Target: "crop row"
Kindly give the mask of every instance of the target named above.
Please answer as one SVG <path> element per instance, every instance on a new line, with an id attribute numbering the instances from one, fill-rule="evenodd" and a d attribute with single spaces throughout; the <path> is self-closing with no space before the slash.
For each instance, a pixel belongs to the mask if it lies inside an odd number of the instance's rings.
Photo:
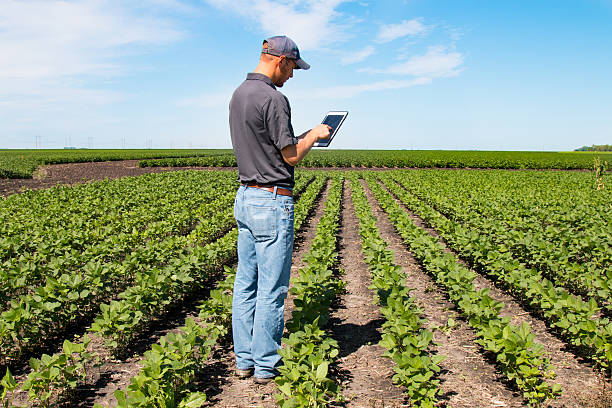
<path id="1" fill-rule="evenodd" d="M 181 407 L 199 406 L 207 397 L 204 393 L 187 391 L 191 381 L 203 362 L 210 354 L 210 349 L 218 339 L 227 333 L 231 323 L 232 288 L 235 272 L 226 267 L 226 278 L 203 304 L 197 324 L 189 323 L 178 335 L 174 335 L 154 346 L 144 355 L 143 367 L 137 376 L 133 378 L 126 391 L 120 390 L 115 392 L 119 408 L 154 406 Z M 304 220 L 311 210 L 327 178 L 319 176 L 315 178 L 306 191 L 300 195 L 295 207 L 295 220 L 300 219 L 294 230 L 297 235 Z M 312 174 L 295 188 L 296 196 L 311 179 Z"/>
<path id="2" fill-rule="evenodd" d="M 207 201 L 216 188 L 226 184 L 233 178 L 231 173 L 204 174 L 192 171 L 130 177 L 111 181 L 107 180 L 72 187 L 58 186 L 48 189 L 13 195 L 0 201 L 0 261 L 33 253 L 44 260 L 70 252 L 82 252 L 95 243 L 104 241 L 107 237 L 122 233 L 130 233 L 152 223 L 162 221 L 176 212 L 178 202 L 187 204 Z M 177 190 L 177 184 L 185 187 Z"/>
<path id="3" fill-rule="evenodd" d="M 226 267 L 226 278 L 210 294 L 209 298 L 201 303 L 197 322 L 189 317 L 178 333 L 171 333 L 164 337 L 147 352 L 141 362 L 142 368 L 138 374 L 132 378 L 126 390 L 117 390 L 113 394 L 117 400 L 116 408 L 175 407 L 181 408 L 200 407 L 206 400 L 206 393 L 191 390 L 192 383 L 203 364 L 210 356 L 214 345 L 231 330 L 232 294 L 235 271 Z M 103 408 L 100 404 L 95 404 L 94 408 Z"/>
<path id="4" fill-rule="evenodd" d="M 312 151 L 301 164 L 305 167 L 395 167 L 480 168 L 508 168 L 531 169 L 553 168 L 558 169 L 593 169 L 595 157 L 606 157 L 610 154 L 603 152 L 583 153 L 481 151 L 414 150 L 331 150 L 327 151 Z M 112 149 L 108 150 L 0 150 L 0 178 L 31 178 L 39 165 L 62 163 L 89 162 L 117 160 L 144 159 L 153 159 L 144 161 L 140 166 L 235 166 L 235 159 L 231 151 L 226 149 L 197 149 L 191 150 L 177 149 L 141 150 L 131 149 L 125 150 Z M 214 160 L 206 158 L 214 155 Z M 175 162 L 167 158 L 177 158 Z M 198 162 L 198 157 L 204 159 Z"/>
<path id="5" fill-rule="evenodd" d="M 282 393 L 277 397 L 279 405 L 283 407 L 326 407 L 333 401 L 340 401 L 339 386 L 328 375 L 329 366 L 338 354 L 337 342 L 326 334 L 323 328 L 329 318 L 329 308 L 334 298 L 344 287 L 344 283 L 333 275 L 338 265 L 337 250 L 337 232 L 339 227 L 343 182 L 343 177 L 337 175 L 332 177 L 324 212 L 316 228 L 316 235 L 312 241 L 310 251 L 304 256 L 305 266 L 299 270 L 298 276 L 292 279 L 293 285 L 290 292 L 294 297 L 294 307 L 291 318 L 287 324 L 287 333 L 283 339 L 284 347 L 279 352 L 283 360 L 276 382 Z"/>
<path id="6" fill-rule="evenodd" d="M 62 273 L 57 277 L 49 276 L 44 285 L 22 295 L 11 301 L 11 307 L 0 315 L 0 350 L 5 358 L 18 357 L 23 353 L 32 350 L 53 335 L 61 333 L 67 327 L 86 318 L 102 302 L 114 295 L 117 289 L 131 284 L 131 287 L 119 295 L 119 297 L 149 299 L 150 294 L 147 288 L 162 286 L 171 293 L 173 285 L 164 286 L 168 281 L 173 281 L 175 285 L 184 285 L 181 270 L 174 273 L 172 269 L 177 262 L 187 269 L 188 259 L 192 269 L 200 266 L 189 249 L 197 237 L 204 235 L 215 236 L 232 224 L 231 215 L 226 217 L 225 222 L 212 226 L 206 223 L 199 224 L 189 236 L 171 236 L 161 240 L 148 240 L 145 244 L 134 249 L 130 255 L 118 261 L 112 260 L 107 262 L 91 261 L 77 271 Z M 117 306 L 121 302 L 112 301 L 110 306 L 102 305 L 102 312 L 116 316 L 126 317 Z M 131 323 L 137 326 L 141 317 L 136 309 L 131 312 L 140 318 Z"/>
<path id="7" fill-rule="evenodd" d="M 530 406 L 540 406 L 547 400 L 559 394 L 561 390 L 559 384 L 551 384 L 547 382 L 555 376 L 548 359 L 544 354 L 543 346 L 535 341 L 528 324 L 524 323 L 519 327 L 510 324 L 510 317 L 501 317 L 500 312 L 504 304 L 494 300 L 487 289 L 476 290 L 474 285 L 475 273 L 464 267 L 454 255 L 445 251 L 445 247 L 434 237 L 415 224 L 407 213 L 390 194 L 381 187 L 372 175 L 368 180 L 368 186 L 415 257 L 446 291 L 472 328 L 476 330 L 477 342 L 487 351 L 494 353 L 499 368 L 507 378 L 517 386 Z"/>
<path id="8" fill-rule="evenodd" d="M 570 172 L 486 172 L 479 174 L 468 172 L 442 172 L 436 173 L 429 171 L 404 176 L 417 176 L 420 181 L 443 195 L 450 194 L 458 201 L 462 202 L 471 211 L 480 214 L 480 218 L 490 218 L 501 221 L 510 227 L 522 231 L 540 231 L 546 240 L 567 248 L 573 260 L 580 262 L 588 262 L 601 256 L 610 257 L 610 247 L 605 245 L 609 240 L 610 224 L 612 208 L 608 205 L 612 196 L 610 191 L 595 191 L 595 179 L 591 174 Z"/>
<path id="9" fill-rule="evenodd" d="M 487 183 L 486 192 L 482 185 L 478 186 L 472 176 L 464 174 L 461 179 L 447 175 L 422 174 L 417 176 L 410 174 L 403 174 L 395 177 L 406 189 L 446 216 L 466 226 L 487 234 L 497 244 L 500 251 L 509 250 L 516 259 L 541 271 L 549 280 L 574 292 L 597 300 L 600 306 L 611 309 L 610 299 L 612 295 L 609 283 L 612 278 L 612 213 L 596 203 L 601 193 L 585 197 L 575 191 L 575 183 L 571 184 L 572 191 L 570 196 L 567 183 L 562 183 L 567 176 L 561 177 L 554 175 L 554 179 L 546 183 L 555 192 L 552 197 L 540 198 L 542 194 L 525 188 L 526 180 L 521 183 L 522 189 L 508 187 L 508 175 L 498 174 L 497 183 Z M 539 175 L 540 183 L 545 182 L 550 178 Z M 424 177 L 428 179 L 426 189 L 422 182 Z M 552 185 L 553 180 L 558 181 L 561 187 Z M 509 195 L 519 196 L 512 200 Z"/>
<path id="10" fill-rule="evenodd" d="M 190 167 L 194 166 L 201 167 L 236 167 L 237 163 L 234 155 L 230 153 L 226 154 L 223 154 L 200 157 L 167 158 L 159 159 L 139 160 L 139 167 L 143 168 L 146 167 Z"/>
<path id="11" fill-rule="evenodd" d="M 213 154 L 222 154 L 230 152 L 229 150 L 211 149 L 97 149 L 44 149 L 24 150 L 0 150 L 0 178 L 31 178 L 39 165 L 52 164 L 86 162 L 95 162 L 169 157 L 202 156 Z"/>
<path id="12" fill-rule="evenodd" d="M 394 382 L 404 387 L 412 405 L 425 408 L 434 406 L 437 402 L 439 380 L 434 376 L 441 371 L 438 363 L 444 360 L 444 356 L 429 356 L 429 349 L 432 344 L 433 333 L 423 327 L 422 312 L 410 294 L 411 289 L 407 287 L 406 276 L 401 272 L 401 267 L 395 264 L 393 260 L 394 256 L 387 244 L 380 236 L 378 228 L 362 186 L 357 177 L 351 177 L 352 199 L 359 222 L 359 233 L 361 237 L 362 249 L 372 277 L 371 289 L 375 290 L 374 301 L 380 304 L 382 313 L 386 320 L 382 327 L 382 339 L 379 344 L 388 351 L 384 354 L 395 362 L 394 369 L 396 373 L 393 377 Z"/>
<path id="13" fill-rule="evenodd" d="M 608 206 L 612 196 L 609 190 L 595 191 L 594 179 L 590 174 L 584 173 L 550 172 L 511 172 L 499 171 L 479 173 L 462 171 L 458 172 L 445 172 L 419 171 L 401 174 L 400 178 L 407 181 L 418 195 L 427 198 L 440 197 L 439 201 L 446 199 L 447 204 L 463 210 L 460 215 L 465 218 L 490 219 L 501 222 L 506 228 L 526 233 L 536 233 L 545 240 L 563 249 L 571 261 L 579 263 L 592 263 L 602 267 L 611 264 L 611 248 L 609 244 L 612 232 L 612 207 Z"/>
<path id="14" fill-rule="evenodd" d="M 103 338 L 108 349 L 115 353 L 120 353 L 145 328 L 147 324 L 165 312 L 170 307 L 181 302 L 187 294 L 205 285 L 212 271 L 235 256 L 237 231 L 235 228 L 222 238 L 203 247 L 198 246 L 197 234 L 192 234 L 191 253 L 171 259 L 165 267 L 143 272 L 141 279 L 120 296 L 121 300 L 101 305 L 101 311 L 90 330 Z M 84 348 L 68 361 L 60 352 L 53 356 L 43 355 L 40 360 L 32 359 L 31 364 L 33 370 L 28 376 L 25 387 L 30 390 L 30 399 L 43 406 L 60 394 L 64 394 L 74 387 L 78 379 L 83 380 L 86 374 L 78 369 L 91 364 L 95 356 L 88 355 Z M 319 176 L 311 183 L 312 176 L 300 177 L 295 188 L 296 196 L 306 189 L 300 196 L 296 212 L 302 220 L 312 206 L 325 180 L 325 176 Z M 38 391 L 43 387 L 55 392 L 43 395 Z M 78 375 L 68 384 L 63 379 L 71 375 Z M 87 343 L 87 335 L 76 345 Z M 55 372 L 56 375 L 50 377 L 48 372 Z M 184 241 L 182 245 L 187 245 L 189 241 Z"/>
<path id="15" fill-rule="evenodd" d="M 538 152 L 469 151 L 401 150 L 317 150 L 312 152 L 300 163 L 300 167 L 315 167 L 374 168 L 378 167 L 395 168 L 482 168 L 515 169 L 593 169 L 595 154 L 573 153 Z M 236 167 L 235 155 L 229 153 L 212 156 L 196 157 L 188 157 L 173 159 L 157 159 L 145 160 L 138 162 L 141 167 L 223 166 Z"/>
<path id="16" fill-rule="evenodd" d="M 236 183 L 228 176 L 221 175 L 215 180 L 202 177 L 198 184 L 187 184 L 184 178 L 175 181 L 182 181 L 186 187 L 176 194 L 177 198 L 171 201 L 162 199 L 156 194 L 147 194 L 137 195 L 141 201 L 156 203 L 142 206 L 133 211 L 117 212 L 109 205 L 100 207 L 115 217 L 96 221 L 97 226 L 70 225 L 79 232 L 64 228 L 40 232 L 34 242 L 41 246 L 33 253 L 26 252 L 3 263 L 1 272 L 0 299 L 15 299 L 26 291 L 32 294 L 39 283 L 49 291 L 54 282 L 66 275 L 78 275 L 80 271 L 92 264 L 108 265 L 120 262 L 137 248 L 162 241 L 170 235 L 182 235 L 190 230 L 196 225 L 209 220 L 211 216 L 216 215 L 231 206 Z M 19 237 L 25 239 L 32 237 Z"/>
<path id="17" fill-rule="evenodd" d="M 114 354 L 124 350 L 128 343 L 133 339 L 154 319 L 168 310 L 172 305 L 182 301 L 189 290 L 202 286 L 214 270 L 232 257 L 235 251 L 236 229 L 220 239 L 204 247 L 194 247 L 192 253 L 176 257 L 165 267 L 150 271 L 149 276 L 144 276 L 123 293 L 124 298 L 119 301 L 113 301 L 109 304 L 101 304 L 101 311 L 90 330 L 103 338 L 106 345 Z M 68 364 L 54 356 L 43 355 L 40 360 L 30 359 L 31 370 L 23 388 L 30 391 L 30 400 L 35 401 L 42 406 L 48 406 L 52 393 L 45 399 L 38 389 L 43 386 L 52 390 L 67 391 L 66 384 L 61 381 L 63 377 L 75 370 L 74 365 Z M 79 364 L 83 366 L 93 363 L 87 354 L 79 354 Z M 87 336 L 78 344 L 85 343 Z M 49 372 L 57 375 L 50 376 Z"/>
<path id="18" fill-rule="evenodd" d="M 467 228 L 447 218 L 409 193 L 389 178 L 384 178 L 389 189 L 400 198 L 402 202 L 440 232 L 443 238 L 462 256 L 478 269 L 504 284 L 512 294 L 518 297 L 531 306 L 552 327 L 560 331 L 563 336 L 601 367 L 609 371 L 612 360 L 612 323 L 608 318 L 600 317 L 600 310 L 595 300 L 585 301 L 578 296 L 573 295 L 563 288 L 556 286 L 538 271 L 527 267 L 513 258 L 509 252 L 500 252 L 497 244 L 485 233 L 481 234 L 478 230 Z"/>
<path id="19" fill-rule="evenodd" d="M 162 285 L 167 280 L 181 281 L 181 273 L 174 273 L 171 268 L 178 262 L 185 270 L 189 264 L 192 269 L 200 267 L 190 248 L 195 244 L 202 245 L 219 236 L 233 225 L 232 211 L 219 211 L 220 207 L 228 208 L 231 201 L 225 202 L 223 190 L 235 189 L 235 182 L 221 173 L 219 183 L 212 183 L 220 189 L 220 200 L 212 200 L 201 213 L 189 211 L 201 221 L 188 236 L 167 235 L 177 232 L 170 226 L 167 231 L 161 231 L 159 239 L 153 239 L 153 234 L 142 233 L 148 238 L 123 259 L 100 262 L 90 261 L 76 273 L 63 273 L 58 277 L 48 277 L 45 285 L 37 288 L 11 301 L 11 308 L 0 315 L 0 348 L 4 360 L 19 357 L 22 353 L 33 350 L 43 342 L 48 342 L 53 335 L 59 334 L 73 323 L 81 324 L 100 304 L 127 286 L 132 286 L 120 295 L 130 298 L 139 295 L 139 291 L 145 292 L 143 298 L 149 300 L 148 286 Z M 112 314 L 116 318 L 125 317 L 117 306 L 120 302 L 114 301 L 109 305 L 102 303 L 102 313 Z M 182 187 L 196 190 L 200 189 L 200 184 L 187 184 Z M 216 250 L 213 243 L 208 251 L 214 254 Z M 209 175 L 200 173 L 203 180 L 210 179 Z M 156 179 L 146 179 L 154 184 Z M 216 212 L 215 216 L 209 217 L 211 212 Z M 139 321 L 146 318 L 139 315 Z M 210 224 L 213 219 L 217 224 Z"/>

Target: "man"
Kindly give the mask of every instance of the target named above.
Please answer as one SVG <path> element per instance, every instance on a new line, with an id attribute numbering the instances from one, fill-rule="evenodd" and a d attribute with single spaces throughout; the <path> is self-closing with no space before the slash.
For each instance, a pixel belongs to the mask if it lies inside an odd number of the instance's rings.
<path id="1" fill-rule="evenodd" d="M 276 89 L 292 78 L 294 69 L 310 69 L 309 65 L 301 59 L 297 45 L 285 35 L 264 39 L 259 65 L 235 91 L 230 102 L 230 131 L 241 184 L 234 203 L 234 213 L 238 226 L 238 265 L 233 297 L 233 335 L 238 377 L 245 378 L 254 375 L 256 384 L 266 384 L 278 374 L 276 368 L 281 364 L 279 352 L 284 325 L 284 301 L 287 295 L 293 247 L 294 210 L 292 192 L 294 184 L 294 166 L 302 160 L 317 140 L 328 138 L 330 126 L 322 124 L 295 138 L 291 122 L 291 113 L 288 99 Z"/>

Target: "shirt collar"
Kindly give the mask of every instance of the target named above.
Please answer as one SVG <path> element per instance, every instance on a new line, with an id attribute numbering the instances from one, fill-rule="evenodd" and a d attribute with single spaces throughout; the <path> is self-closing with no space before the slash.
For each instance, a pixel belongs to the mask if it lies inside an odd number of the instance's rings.
<path id="1" fill-rule="evenodd" d="M 259 73 L 248 73 L 246 79 L 249 80 L 260 80 L 264 82 L 270 86 L 274 89 L 276 89 L 276 88 L 274 84 L 269 77 L 263 74 Z"/>

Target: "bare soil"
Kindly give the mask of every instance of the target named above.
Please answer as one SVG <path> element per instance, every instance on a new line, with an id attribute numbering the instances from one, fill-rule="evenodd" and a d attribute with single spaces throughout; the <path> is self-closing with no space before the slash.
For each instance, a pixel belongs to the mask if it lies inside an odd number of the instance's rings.
<path id="1" fill-rule="evenodd" d="M 138 160 L 120 161 L 75 163 L 59 164 L 40 166 L 32 179 L 0 179 L 0 196 L 6 196 L 28 190 L 37 190 L 58 185 L 76 185 L 92 181 L 132 176 L 138 176 L 144 174 L 188 170 L 214 170 L 225 169 L 236 172 L 236 168 L 188 167 L 148 167 L 142 168 L 138 167 Z"/>
<path id="2" fill-rule="evenodd" d="M 440 407 L 521 407 L 525 405 L 519 393 L 500 374 L 490 356 L 474 343 L 475 333 L 460 316 L 442 289 L 436 285 L 409 252 L 385 214 L 366 189 L 381 235 L 395 253 L 395 262 L 400 265 L 407 277 L 407 284 L 423 310 L 423 316 L 437 343 L 432 352 L 446 356 L 440 374 L 442 397 Z M 357 222 L 350 194 L 345 190 L 343 202 L 339 249 L 346 290 L 334 307 L 330 328 L 340 347 L 340 357 L 335 371 L 343 387 L 343 395 L 347 398 L 346 407 L 399 407 L 408 406 L 401 389 L 392 384 L 393 362 L 383 357 L 383 350 L 378 344 L 382 319 L 378 306 L 372 303 L 369 271 L 363 260 Z M 601 378 L 591 366 L 568 351 L 565 344 L 549 331 L 544 322 L 524 309 L 521 304 L 483 275 L 474 282 L 478 288 L 490 288 L 492 297 L 505 303 L 503 314 L 511 316 L 513 324 L 529 323 L 537 341 L 543 345 L 557 372 L 556 382 L 562 384 L 564 394 L 548 406 L 555 407 L 579 407 L 612 408 L 612 388 L 609 379 Z M 209 398 L 206 406 L 231 407 L 276 407 L 276 387 L 273 383 L 258 387 L 250 379 L 241 380 L 234 376 L 234 358 L 230 335 L 215 350 L 193 388 L 205 391 Z M 141 354 L 162 336 L 182 325 L 186 317 L 195 315 L 194 302 L 184 304 L 169 321 L 161 321 L 139 340 L 130 356 L 116 361 L 105 355 L 104 366 L 95 368 L 87 384 L 78 389 L 70 407 L 90 407 L 95 402 L 105 404 L 115 403 L 113 391 L 127 386 L 129 379 L 138 373 Z M 196 168 L 138 168 L 136 160 L 127 161 L 50 165 L 41 168 L 33 180 L 0 180 L 0 196 L 64 184 L 73 185 L 90 181 Z M 296 273 L 303 265 L 303 257 L 309 250 L 327 193 L 326 188 L 295 241 L 292 273 Z M 422 228 L 438 238 L 438 233 L 412 213 L 411 218 Z M 285 319 L 290 317 L 293 306 L 292 296 L 286 300 Z M 93 339 L 90 349 L 101 353 L 101 340 Z M 218 170 L 218 168 L 197 168 L 202 170 Z M 454 319 L 455 325 L 449 325 L 449 319 Z"/>
<path id="3" fill-rule="evenodd" d="M 476 334 L 460 316 L 453 303 L 449 301 L 443 289 L 439 288 L 422 268 L 407 249 L 405 244 L 366 186 L 366 195 L 370 202 L 381 236 L 395 253 L 395 263 L 401 266 L 407 277 L 407 286 L 412 289 L 411 296 L 415 298 L 423 311 L 423 317 L 428 323 L 428 328 L 434 331 L 434 339 L 437 344 L 433 351 L 437 354 L 447 356 L 440 366 L 443 370 L 440 376 L 443 401 L 450 407 L 520 407 L 524 405 L 522 398 L 513 390 L 507 387 L 500 375 L 474 342 Z M 434 328 L 448 326 L 449 319 L 453 319 L 456 325 L 448 328 L 446 332 Z"/>
<path id="4" fill-rule="evenodd" d="M 185 324 L 188 317 L 197 321 L 199 312 L 197 308 L 200 303 L 209 297 L 210 290 L 214 287 L 216 282 L 224 278 L 220 272 L 209 279 L 209 285 L 204 289 L 193 295 L 178 307 L 174 309 L 163 318 L 156 321 L 131 346 L 127 356 L 120 358 L 114 358 L 108 354 L 107 350 L 103 345 L 103 341 L 99 337 L 94 336 L 88 350 L 101 358 L 104 364 L 97 366 L 88 367 L 87 383 L 80 386 L 77 390 L 75 396 L 66 408 L 79 408 L 92 407 L 95 403 L 105 406 L 115 406 L 117 401 L 113 394 L 117 390 L 121 389 L 125 390 L 129 384 L 131 379 L 139 373 L 142 367 L 141 361 L 143 354 L 163 337 L 172 332 L 179 332 L 181 327 Z"/>
<path id="5" fill-rule="evenodd" d="M 35 190 L 52 187 L 59 184 L 66 185 L 74 185 L 97 180 L 112 179 L 129 176 L 136 176 L 148 173 L 188 170 L 221 170 L 236 171 L 236 168 L 220 167 L 148 167 L 142 168 L 138 167 L 138 160 L 125 160 L 121 161 L 70 163 L 39 166 L 32 179 L 0 179 L 0 196 L 6 196 L 28 190 Z M 377 168 L 353 167 L 349 170 L 365 170 L 384 171 L 397 170 L 397 168 Z M 348 170 L 344 168 L 329 167 L 331 168 L 309 168 L 313 170 Z M 558 170 L 562 171 L 591 171 L 589 170 Z M 517 171 L 535 171 L 533 170 L 513 169 Z M 469 169 L 485 171 L 490 169 Z M 463 169 L 443 169 L 447 170 L 465 170 Z"/>
<path id="6" fill-rule="evenodd" d="M 235 356 L 233 352 L 231 339 L 227 339 L 227 341 L 218 346 L 212 358 L 208 360 L 201 374 L 197 385 L 198 389 L 205 392 L 208 398 L 207 406 L 211 406 L 227 408 L 270 407 L 277 407 L 275 395 L 279 393 L 274 382 L 264 385 L 256 385 L 252 379 L 240 379 L 234 375 L 235 365 Z M 316 233 L 316 226 L 322 216 L 329 187 L 329 182 L 317 202 L 313 211 L 303 225 L 295 241 L 292 259 L 292 276 L 298 273 L 299 269 L 304 266 L 303 257 L 310 249 L 310 244 Z M 289 295 L 285 302 L 285 322 L 290 318 L 293 307 L 293 296 Z"/>
<path id="7" fill-rule="evenodd" d="M 495 284 L 497 283 L 482 275 L 477 275 L 474 284 L 477 290 L 488 288 L 493 299 L 505 303 L 500 315 L 510 317 L 513 325 L 519 326 L 525 323 L 529 324 L 531 331 L 535 336 L 535 341 L 543 345 L 546 354 L 554 368 L 557 377 L 551 382 L 561 384 L 564 394 L 554 400 L 549 402 L 547 406 L 554 407 L 604 407 L 611 398 L 611 385 L 608 379 L 603 378 L 601 374 L 594 369 L 590 363 L 573 354 L 565 343 L 554 334 L 539 317 L 533 315 L 531 311 L 524 309 L 520 302 Z M 446 246 L 446 250 L 457 255 L 440 237 L 439 233 L 433 229 L 423 220 L 398 201 L 407 212 L 415 224 L 429 232 L 433 236 L 440 238 L 439 242 Z M 377 215 L 379 220 L 389 220 L 381 209 Z M 460 259 L 461 264 L 469 268 L 468 263 Z M 472 340 L 470 345 L 475 348 L 479 348 Z M 463 405 L 450 404 L 454 407 Z"/>
<path id="8" fill-rule="evenodd" d="M 373 293 L 369 288 L 371 281 L 368 265 L 364 262 L 358 224 L 348 183 L 345 183 L 343 204 L 341 216 L 342 224 L 339 234 L 339 241 L 342 277 L 346 285 L 345 290 L 331 315 L 330 324 L 333 338 L 338 341 L 339 351 L 337 367 L 347 407 L 381 407 L 401 406 L 407 402 L 401 389 L 393 384 L 392 379 L 394 372 L 393 363 L 390 359 L 383 357 L 385 350 L 377 344 L 381 338 L 381 326 L 384 320 L 378 305 L 373 303 Z"/>

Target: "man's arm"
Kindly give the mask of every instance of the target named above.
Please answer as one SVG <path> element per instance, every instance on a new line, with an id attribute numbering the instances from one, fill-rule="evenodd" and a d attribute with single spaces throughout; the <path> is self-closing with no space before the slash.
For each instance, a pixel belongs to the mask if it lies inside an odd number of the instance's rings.
<path id="1" fill-rule="evenodd" d="M 314 128 L 298 137 L 298 144 L 294 145 L 289 145 L 282 149 L 281 153 L 285 162 L 292 166 L 296 166 L 306 155 L 311 149 L 314 143 L 319 140 L 328 138 L 331 130 L 329 126 L 324 124 L 320 124 Z"/>

